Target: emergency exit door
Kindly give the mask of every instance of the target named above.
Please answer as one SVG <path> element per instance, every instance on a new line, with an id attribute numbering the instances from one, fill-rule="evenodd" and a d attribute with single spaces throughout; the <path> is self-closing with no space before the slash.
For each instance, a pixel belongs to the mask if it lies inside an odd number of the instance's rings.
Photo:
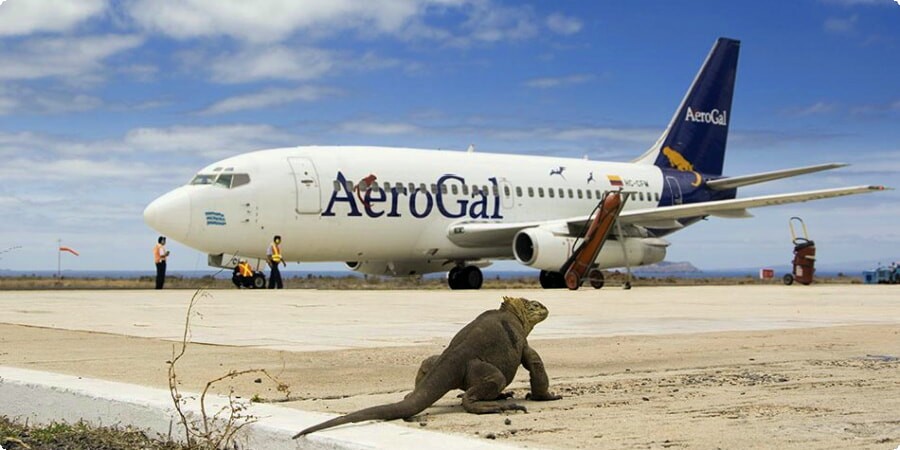
<path id="1" fill-rule="evenodd" d="M 315 167 L 310 159 L 293 157 L 288 159 L 292 172 L 295 183 L 296 203 L 295 211 L 299 214 L 317 214 L 321 212 L 321 198 L 319 181 Z"/>

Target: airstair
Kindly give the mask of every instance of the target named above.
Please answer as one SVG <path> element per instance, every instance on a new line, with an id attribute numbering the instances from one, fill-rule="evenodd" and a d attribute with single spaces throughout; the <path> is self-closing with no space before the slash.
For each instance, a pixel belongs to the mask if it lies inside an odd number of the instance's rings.
<path id="1" fill-rule="evenodd" d="M 564 274 L 565 286 L 571 290 L 577 290 L 585 280 L 589 280 L 595 288 L 601 287 L 603 282 L 602 273 L 594 267 L 594 263 L 627 201 L 627 195 L 620 190 L 607 192 L 600 201 L 591 216 L 590 224 L 586 228 L 586 232 L 573 245 L 574 250 L 559 272 Z"/>

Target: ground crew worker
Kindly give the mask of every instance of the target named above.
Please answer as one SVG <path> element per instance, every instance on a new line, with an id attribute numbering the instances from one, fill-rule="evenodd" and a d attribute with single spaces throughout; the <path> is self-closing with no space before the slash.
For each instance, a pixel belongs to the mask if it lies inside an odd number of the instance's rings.
<path id="1" fill-rule="evenodd" d="M 252 287 L 253 277 L 253 271 L 246 259 L 241 259 L 236 267 L 232 280 L 236 287 Z"/>
<path id="2" fill-rule="evenodd" d="M 154 259 L 156 267 L 156 289 L 162 289 L 165 281 L 166 265 L 166 260 L 171 253 L 165 249 L 166 239 L 164 236 L 159 236 L 158 241 L 154 249 Z"/>
<path id="3" fill-rule="evenodd" d="M 267 260 L 271 270 L 268 286 L 269 289 L 283 289 L 283 284 L 279 269 L 279 264 L 283 264 L 286 268 L 286 263 L 283 258 L 280 249 L 281 237 L 277 235 L 273 237 L 273 243 L 267 248 Z"/>

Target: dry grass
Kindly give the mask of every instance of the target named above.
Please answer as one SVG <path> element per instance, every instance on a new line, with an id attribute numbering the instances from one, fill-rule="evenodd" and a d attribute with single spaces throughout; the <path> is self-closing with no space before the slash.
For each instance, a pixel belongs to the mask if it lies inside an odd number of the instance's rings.
<path id="1" fill-rule="evenodd" d="M 309 275 L 305 277 L 288 277 L 284 279 L 285 288 L 293 289 L 348 290 L 384 290 L 447 289 L 446 281 L 440 278 L 409 278 L 365 277 L 347 276 L 341 277 Z M 100 278 L 67 278 L 57 279 L 53 277 L 24 276 L 22 277 L 0 277 L 0 290 L 60 290 L 147 289 L 154 289 L 154 277 L 144 277 L 124 279 Z M 780 277 L 773 280 L 760 280 L 753 276 L 735 277 L 720 277 L 686 278 L 657 276 L 659 277 L 634 277 L 633 286 L 720 285 L 781 284 Z M 216 279 L 210 276 L 198 278 L 185 278 L 175 276 L 167 278 L 165 289 L 235 289 L 230 279 Z M 483 289 L 519 289 L 540 288 L 537 277 L 509 278 L 491 277 L 487 275 L 484 282 Z M 839 277 L 816 277 L 816 283 L 835 284 L 861 284 L 859 277 L 837 276 Z M 618 288 L 624 282 L 625 274 L 620 272 L 606 272 L 606 288 Z"/>
<path id="2" fill-rule="evenodd" d="M 147 436 L 144 432 L 127 427 L 95 427 L 83 422 L 78 422 L 74 424 L 56 423 L 40 426 L 33 426 L 13 421 L 6 417 L 0 415 L 0 446 L 7 450 L 19 449 L 50 450 L 66 449 L 71 450 L 120 449 L 173 450 L 182 450 L 186 447 L 160 437 L 154 438 Z"/>

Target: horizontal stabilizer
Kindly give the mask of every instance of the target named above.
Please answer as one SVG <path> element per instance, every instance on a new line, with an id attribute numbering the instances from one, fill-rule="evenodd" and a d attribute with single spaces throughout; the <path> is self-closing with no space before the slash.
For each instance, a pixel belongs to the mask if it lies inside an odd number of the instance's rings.
<path id="1" fill-rule="evenodd" d="M 786 178 L 822 171 L 844 167 L 850 165 L 845 163 L 831 163 L 825 164 L 761 173 L 734 177 L 722 178 L 706 182 L 707 187 L 713 190 L 724 190 Z"/>
<path id="2" fill-rule="evenodd" d="M 828 198 L 881 191 L 890 189 L 883 186 L 854 186 L 856 187 L 837 188 L 803 192 L 770 195 L 755 197 L 698 203 L 624 212 L 619 216 L 622 223 L 641 225 L 662 220 L 666 220 L 708 216 L 712 215 L 734 217 L 740 217 L 749 208 L 786 204 Z"/>

